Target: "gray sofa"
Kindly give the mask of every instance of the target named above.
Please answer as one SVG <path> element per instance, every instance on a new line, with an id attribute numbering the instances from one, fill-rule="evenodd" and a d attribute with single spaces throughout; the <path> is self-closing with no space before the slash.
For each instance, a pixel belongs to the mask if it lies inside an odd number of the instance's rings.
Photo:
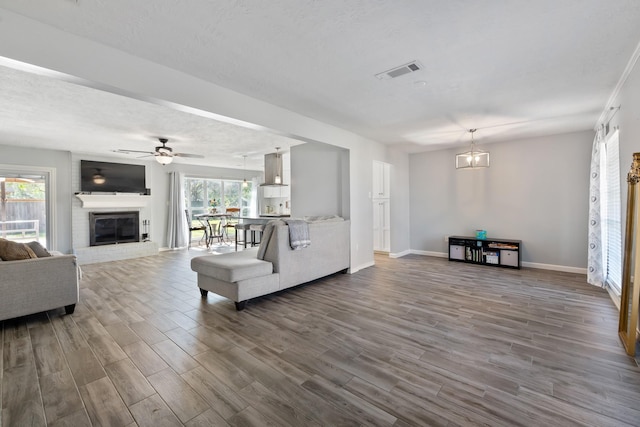
<path id="1" fill-rule="evenodd" d="M 72 314 L 79 297 L 78 284 L 78 271 L 75 255 L 56 255 L 48 257 L 11 261 L 0 261 L 0 321 L 21 316 L 37 313 L 57 308 L 64 307 L 67 314 Z"/>
<path id="2" fill-rule="evenodd" d="M 309 223 L 309 235 L 311 243 L 308 247 L 296 250 L 291 249 L 289 241 L 289 226 L 282 221 L 272 221 L 268 224 L 259 250 L 250 250 L 214 255 L 208 255 L 192 258 L 191 269 L 197 272 L 197 283 L 203 298 L 210 291 L 235 301 L 237 311 L 244 309 L 247 300 L 292 287 L 341 271 L 347 272 L 350 264 L 350 221 L 339 218 Z M 268 227 L 272 227 L 272 233 L 268 233 Z"/>

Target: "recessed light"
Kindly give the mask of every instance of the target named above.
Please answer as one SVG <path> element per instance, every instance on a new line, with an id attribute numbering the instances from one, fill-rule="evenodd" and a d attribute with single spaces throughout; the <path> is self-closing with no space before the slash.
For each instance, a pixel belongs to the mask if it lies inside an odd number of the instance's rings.
<path id="1" fill-rule="evenodd" d="M 417 87 L 425 87 L 429 84 L 425 81 L 415 81 L 414 84 Z"/>

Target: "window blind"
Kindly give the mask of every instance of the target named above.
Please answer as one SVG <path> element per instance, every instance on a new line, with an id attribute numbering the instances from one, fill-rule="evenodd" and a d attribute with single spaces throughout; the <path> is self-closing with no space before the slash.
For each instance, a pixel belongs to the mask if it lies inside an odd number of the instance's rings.
<path id="1" fill-rule="evenodd" d="M 606 140 L 605 147 L 605 166 L 606 170 L 604 176 L 605 210 L 604 221 L 606 237 L 606 282 L 615 292 L 620 293 L 622 277 L 622 241 L 621 224 L 622 220 L 621 215 L 620 200 L 621 196 L 620 189 L 620 183 L 621 177 L 620 173 L 619 154 L 618 131 L 616 131 Z"/>

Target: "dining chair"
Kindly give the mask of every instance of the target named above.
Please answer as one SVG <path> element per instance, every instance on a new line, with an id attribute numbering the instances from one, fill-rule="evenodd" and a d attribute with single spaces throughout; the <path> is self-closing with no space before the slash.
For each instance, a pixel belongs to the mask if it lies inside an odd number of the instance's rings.
<path id="1" fill-rule="evenodd" d="M 227 240 L 231 241 L 230 234 L 230 230 L 236 231 L 236 224 L 239 223 L 240 209 L 241 208 L 233 207 L 226 208 L 226 212 L 229 216 L 225 217 L 224 220 L 223 230 L 225 235 L 227 236 Z"/>
<path id="2" fill-rule="evenodd" d="M 202 222 L 200 226 L 194 226 L 190 217 L 188 209 L 185 209 L 185 213 L 188 227 L 189 229 L 189 233 L 188 248 L 189 250 L 191 245 L 192 239 L 192 233 L 195 231 L 204 231 L 203 236 L 200 240 L 202 241 L 204 239 L 206 245 L 209 246 L 209 242 L 207 228 Z"/>
<path id="3" fill-rule="evenodd" d="M 222 218 L 215 221 L 209 218 L 206 218 L 209 228 L 209 245 L 212 245 L 214 239 L 218 239 L 218 243 L 224 242 L 224 238 L 222 226 Z"/>

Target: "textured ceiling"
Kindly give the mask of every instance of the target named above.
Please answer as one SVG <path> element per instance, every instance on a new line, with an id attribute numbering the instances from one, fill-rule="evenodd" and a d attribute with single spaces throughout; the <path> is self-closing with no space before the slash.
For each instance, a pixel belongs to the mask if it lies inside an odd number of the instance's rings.
<path id="1" fill-rule="evenodd" d="M 157 137 L 169 138 L 169 145 L 175 152 L 205 155 L 205 159 L 177 158 L 176 162 L 235 168 L 244 168 L 246 155 L 246 169 L 263 170 L 264 154 L 274 152 L 274 147 L 281 147 L 283 151 L 302 142 L 265 132 L 257 131 L 161 106 L 35 74 L 0 66 L 1 93 L 0 100 L 0 116 L 2 120 L 0 128 L 0 142 L 19 145 L 28 139 L 30 146 L 59 149 L 82 153 L 95 153 L 124 158 L 144 155 L 132 154 L 117 154 L 112 151 L 119 149 L 151 151 L 159 144 Z"/>
<path id="2" fill-rule="evenodd" d="M 270 0 L 219 1 L 209 0 L 97 1 L 80 0 L 22 1 L 0 0 L 0 6 L 35 20 L 149 60 L 387 144 L 392 144 L 411 152 L 455 145 L 468 140 L 467 128 L 479 128 L 476 136 L 482 143 L 588 129 L 592 129 L 640 40 L 640 0 L 448 0 Z M 184 140 L 185 148 L 175 146 L 181 151 L 197 151 L 186 144 L 210 141 L 199 132 L 189 133 L 192 118 L 175 117 L 184 127 L 167 128 L 153 119 L 157 107 L 149 107 L 148 115 L 140 118 L 138 134 L 152 136 L 165 132 Z M 391 80 L 378 80 L 373 75 L 416 59 L 424 65 L 424 70 Z M 128 118 L 113 112 L 100 124 L 106 132 Z"/>

